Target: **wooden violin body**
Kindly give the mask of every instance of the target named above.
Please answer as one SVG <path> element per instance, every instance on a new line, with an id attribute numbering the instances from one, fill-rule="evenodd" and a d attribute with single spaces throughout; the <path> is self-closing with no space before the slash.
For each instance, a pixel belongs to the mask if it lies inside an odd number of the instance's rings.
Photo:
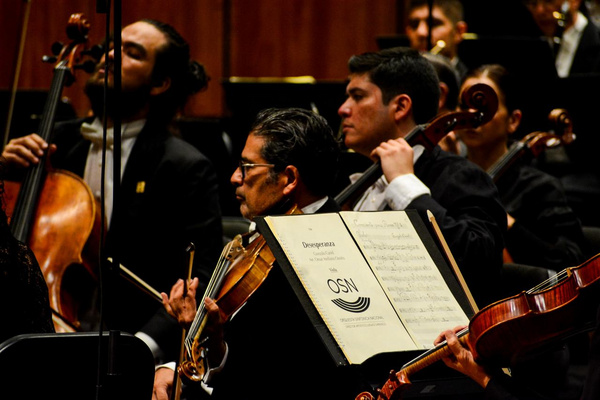
<path id="1" fill-rule="evenodd" d="M 600 301 L 600 253 L 579 266 L 565 269 L 547 281 L 532 289 L 488 305 L 475 314 L 469 324 L 469 329 L 459 333 L 459 340 L 470 349 L 477 361 L 485 365 L 500 367 L 508 367 L 520 358 L 544 348 L 568 337 L 593 328 L 597 322 L 596 317 Z M 367 392 L 360 393 L 355 400 L 380 400 L 399 399 L 402 390 L 410 383 L 409 376 L 450 354 L 450 350 L 444 342 L 408 363 L 398 372 L 392 371 L 388 380 L 378 391 L 377 397 Z"/>
<path id="2" fill-rule="evenodd" d="M 262 235 L 255 232 L 244 236 L 251 241 L 247 245 L 243 245 L 244 237 L 238 236 L 225 247 L 220 263 L 217 267 L 204 297 L 209 297 L 214 299 L 218 305 L 223 316 L 228 319 L 247 301 L 266 279 L 276 259 Z M 206 372 L 205 354 L 203 329 L 206 323 L 207 314 L 203 302 L 199 305 L 197 314 L 185 340 L 186 350 L 184 360 L 178 368 L 180 376 L 193 381 L 200 381 L 204 376 Z M 301 213 L 294 204 L 286 213 L 287 215 Z"/>

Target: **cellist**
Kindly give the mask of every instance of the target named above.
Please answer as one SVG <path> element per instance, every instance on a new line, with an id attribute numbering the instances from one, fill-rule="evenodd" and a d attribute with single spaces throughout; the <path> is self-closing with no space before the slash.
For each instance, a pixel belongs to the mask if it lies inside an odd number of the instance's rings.
<path id="1" fill-rule="evenodd" d="M 426 123 L 437 115 L 440 89 L 436 73 L 428 61 L 415 50 L 397 48 L 353 56 L 348 63 L 350 73 L 346 93 L 348 97 L 338 110 L 342 123 L 345 145 L 359 154 L 380 162 L 384 174 L 364 194 L 352 208 L 358 211 L 389 209 L 393 210 L 416 209 L 423 213 L 430 210 L 434 215 L 478 305 L 483 306 L 500 297 L 496 286 L 502 263 L 503 233 L 506 228 L 505 213 L 492 180 L 483 172 L 463 158 L 443 152 L 437 145 L 431 152 L 418 145 L 413 148 L 403 139 L 417 125 Z"/>
<path id="2" fill-rule="evenodd" d="M 574 266 L 584 261 L 585 244 L 580 220 L 569 205 L 566 195 L 558 179 L 531 165 L 531 157 L 523 157 L 513 162 L 501 175 L 494 178 L 507 213 L 507 231 L 505 235 L 505 245 L 514 263 L 534 266 L 559 271 L 568 266 Z M 499 99 L 498 111 L 491 121 L 475 129 L 458 129 L 453 132 L 464 144 L 467 150 L 466 157 L 485 171 L 490 171 L 493 166 L 509 153 L 508 147 L 519 133 L 519 129 L 523 116 L 517 77 L 500 64 L 487 64 L 469 72 L 462 87 L 476 83 L 487 83 L 497 92 Z"/>
<path id="3" fill-rule="evenodd" d="M 222 246 L 220 214 L 216 174 L 208 159 L 192 146 L 171 134 L 170 124 L 190 96 L 206 87 L 208 78 L 202 65 L 190 59 L 189 45 L 172 26 L 155 20 L 141 20 L 126 26 L 122 31 L 121 65 L 122 91 L 120 95 L 122 107 L 114 110 L 114 49 L 100 61 L 85 87 L 95 116 L 57 125 L 53 143 L 46 143 L 34 134 L 12 140 L 2 152 L 8 164 L 15 169 L 37 163 L 48 149 L 55 150 L 51 155 L 51 163 L 56 168 L 69 170 L 83 177 L 96 197 L 100 197 L 102 152 L 103 117 L 107 117 L 108 133 L 105 182 L 106 186 L 106 214 L 109 225 L 105 243 L 107 258 L 117 253 L 120 262 L 158 290 L 167 290 L 180 274 L 167 266 L 176 264 L 190 242 L 196 245 L 195 275 L 206 283 Z M 160 359 L 162 352 L 177 351 L 175 342 L 180 334 L 177 323 L 164 313 L 162 306 L 125 282 L 112 279 L 116 286 L 105 290 L 109 307 L 104 309 L 107 328 L 140 334 Z M 112 126 L 115 116 L 121 120 L 121 193 L 119 206 L 112 204 Z M 103 87 L 106 76 L 109 85 L 107 106 L 104 114 Z"/>
<path id="4" fill-rule="evenodd" d="M 300 398 L 313 397 L 316 391 L 323 398 L 350 398 L 362 382 L 354 370 L 337 368 L 280 268 L 275 263 L 267 278 L 239 311 L 229 321 L 225 331 L 226 347 L 220 334 L 215 333 L 209 336 L 208 360 L 210 368 L 220 370 L 216 375 L 211 371 L 206 379 L 213 390 L 211 399 L 279 399 L 283 397 Z M 327 194 L 334 180 L 339 149 L 339 145 L 325 119 L 307 110 L 293 109 L 269 109 L 259 114 L 251 130 L 241 155 L 240 167 L 230 176 L 242 214 L 247 218 L 278 212 L 281 202 L 296 203 L 303 213 L 339 212 L 339 208 Z M 172 290 L 169 305 L 182 320 L 190 322 L 195 313 L 194 303 L 183 308 L 183 282 L 179 282 Z M 167 399 L 173 379 L 173 370 L 163 368 L 156 371 L 153 399 Z M 217 304 L 207 299 L 207 305 L 218 326 L 222 322 Z M 193 303 L 195 292 L 193 283 L 186 298 Z M 192 310 L 191 318 L 180 313 Z"/>

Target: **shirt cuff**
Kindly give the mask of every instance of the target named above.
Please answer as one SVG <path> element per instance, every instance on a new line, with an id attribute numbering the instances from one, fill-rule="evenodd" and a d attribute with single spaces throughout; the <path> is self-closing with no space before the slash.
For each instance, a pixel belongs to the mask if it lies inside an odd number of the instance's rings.
<path id="1" fill-rule="evenodd" d="M 205 375 L 204 376 L 203 381 L 207 384 L 209 384 L 212 376 L 218 374 L 224 367 L 228 357 L 228 346 L 226 342 L 225 345 L 225 352 L 222 360 L 221 361 L 220 365 L 212 369 L 210 365 L 207 365 L 207 371 Z"/>
<path id="2" fill-rule="evenodd" d="M 393 210 L 403 210 L 415 199 L 425 194 L 429 195 L 431 194 L 429 188 L 413 174 L 406 174 L 395 177 L 385 190 L 385 199 L 389 207 Z"/>
<path id="3" fill-rule="evenodd" d="M 152 337 L 143 332 L 139 331 L 134 335 L 143 341 L 150 349 L 153 355 L 156 364 L 160 360 L 164 360 L 163 353 L 158 344 Z"/>

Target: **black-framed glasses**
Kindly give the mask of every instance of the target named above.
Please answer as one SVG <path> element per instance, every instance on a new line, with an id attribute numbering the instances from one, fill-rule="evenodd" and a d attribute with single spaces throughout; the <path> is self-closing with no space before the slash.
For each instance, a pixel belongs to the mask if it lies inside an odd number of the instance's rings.
<path id="1" fill-rule="evenodd" d="M 240 160 L 239 164 L 239 168 L 241 172 L 242 178 L 243 181 L 246 177 L 246 173 L 248 168 L 261 167 L 266 167 L 271 168 L 275 167 L 275 164 L 255 163 L 246 163 Z"/>

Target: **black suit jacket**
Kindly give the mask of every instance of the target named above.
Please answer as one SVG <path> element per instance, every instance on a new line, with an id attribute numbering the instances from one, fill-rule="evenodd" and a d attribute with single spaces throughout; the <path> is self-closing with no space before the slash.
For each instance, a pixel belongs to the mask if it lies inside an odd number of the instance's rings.
<path id="1" fill-rule="evenodd" d="M 584 30 L 576 51 L 574 57 L 569 73 L 570 76 L 579 74 L 596 73 L 600 72 L 600 29 L 597 28 L 591 20 L 588 20 L 588 24 Z"/>
<path id="2" fill-rule="evenodd" d="M 188 143 L 168 133 L 166 128 L 146 125 L 139 134 L 126 165 L 121 184 L 119 202 L 115 205 L 110 227 L 106 237 L 106 255 L 114 257 L 157 290 L 168 292 L 177 279 L 186 276 L 187 263 L 185 259 L 185 249 L 191 241 L 196 246 L 193 276 L 198 276 L 203 284 L 208 281 L 222 248 L 222 233 L 216 175 L 208 159 Z M 173 320 L 162 311 L 162 305 L 113 274 L 108 274 L 104 294 L 108 301 L 105 318 L 109 328 L 135 333 L 142 328 L 166 348 L 177 345 L 179 330 Z M 56 168 L 67 169 L 83 177 L 90 142 L 80 136 L 79 129 L 83 119 L 57 125 L 54 141 L 58 149 L 52 157 L 52 163 Z M 159 321 L 147 324 L 157 311 L 161 316 Z M 165 324 L 171 324 L 171 329 L 165 331 Z M 164 338 L 160 336 L 167 331 L 171 333 Z"/>
<path id="3" fill-rule="evenodd" d="M 419 158 L 414 168 L 414 174 L 431 190 L 431 196 L 427 195 L 421 196 L 412 201 L 406 208 L 417 210 L 427 222 L 427 210 L 432 212 L 465 279 L 477 303 L 480 308 L 498 299 L 502 292 L 498 285 L 502 264 L 502 253 L 504 246 L 503 236 L 506 229 L 506 213 L 500 199 L 497 189 L 489 176 L 477 166 L 463 157 L 445 152 L 437 146 L 431 151 L 425 151 Z"/>
<path id="4" fill-rule="evenodd" d="M 241 309 L 229 322 L 225 332 L 229 350 L 229 355 L 224 369 L 211 384 L 214 388 L 212 399 L 253 399 L 310 398 L 314 397 L 332 399 L 353 398 L 361 391 L 372 388 L 366 386 L 360 368 L 350 367 L 337 367 L 299 301 L 280 267 L 275 263 L 267 278 Z M 339 206 L 331 199 L 319 209 L 319 213 L 340 211 Z M 385 369 L 382 376 L 385 379 Z"/>

